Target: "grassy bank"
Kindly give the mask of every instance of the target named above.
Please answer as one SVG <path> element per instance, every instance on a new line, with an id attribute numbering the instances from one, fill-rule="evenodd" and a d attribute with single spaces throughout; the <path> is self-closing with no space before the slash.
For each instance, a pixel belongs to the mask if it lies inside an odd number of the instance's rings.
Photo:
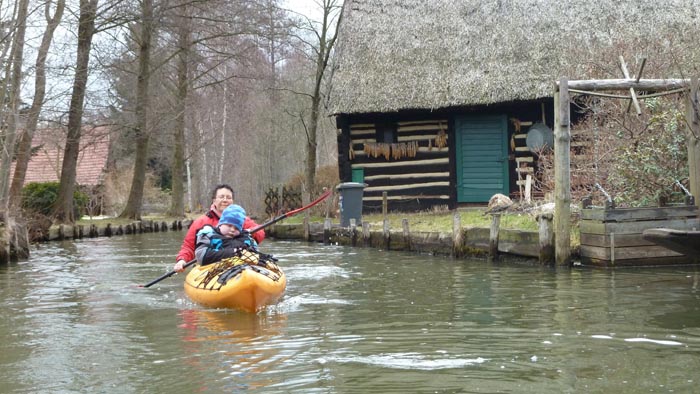
<path id="1" fill-rule="evenodd" d="M 401 229 L 404 218 L 408 220 L 409 228 L 416 232 L 452 232 L 454 211 L 424 211 L 426 212 L 402 213 L 389 213 L 387 217 L 391 229 Z M 502 214 L 500 224 L 501 228 L 525 231 L 538 231 L 538 225 L 533 214 L 521 213 L 509 213 Z M 491 215 L 484 215 L 485 208 L 471 208 L 457 211 L 463 227 L 489 227 L 491 223 Z M 132 220 L 116 218 L 83 218 L 76 224 L 91 225 L 89 224 L 110 223 L 114 225 L 125 225 L 133 222 Z M 384 215 L 380 214 L 365 214 L 362 219 L 374 228 L 383 226 Z M 299 214 L 282 220 L 281 224 L 299 224 L 303 222 L 304 214 Z M 177 218 L 153 215 L 155 216 L 144 216 L 143 220 L 164 221 L 169 223 L 175 220 L 182 220 L 182 218 Z M 579 235 L 578 226 L 574 225 L 571 232 L 572 246 L 579 245 Z M 319 216 L 311 216 L 311 222 L 323 222 L 326 218 Z M 260 224 L 265 223 L 265 219 L 259 218 L 255 220 Z M 334 223 L 340 222 L 338 218 L 333 218 Z M 191 220 L 199 215 L 191 215 Z"/>
<path id="2" fill-rule="evenodd" d="M 389 220 L 389 224 L 392 229 L 402 229 L 402 220 L 407 219 L 411 231 L 422 232 L 441 232 L 446 233 L 452 231 L 454 211 L 427 211 L 425 212 L 403 213 L 390 213 L 385 217 Z M 526 213 L 518 213 L 511 212 L 501 215 L 500 228 L 527 231 L 538 231 L 538 225 L 534 215 Z M 490 227 L 492 216 L 484 214 L 485 208 L 470 208 L 468 209 L 461 209 L 457 212 L 460 216 L 461 226 L 466 227 Z M 368 223 L 374 228 L 383 226 L 384 215 L 380 214 L 363 214 L 362 221 Z M 580 240 L 578 226 L 574 224 L 571 231 L 571 238 L 572 246 L 579 246 Z M 298 224 L 303 222 L 303 214 L 285 219 L 282 223 Z M 325 218 L 312 216 L 310 220 L 314 222 L 322 222 Z M 333 222 L 338 222 L 337 217 Z"/>

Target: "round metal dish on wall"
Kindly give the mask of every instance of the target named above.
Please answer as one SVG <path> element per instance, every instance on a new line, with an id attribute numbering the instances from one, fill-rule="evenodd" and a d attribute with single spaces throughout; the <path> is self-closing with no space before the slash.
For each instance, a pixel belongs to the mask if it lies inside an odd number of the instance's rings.
<path id="1" fill-rule="evenodd" d="M 527 133 L 526 140 L 526 146 L 532 151 L 536 151 L 540 150 L 544 146 L 551 148 L 553 148 L 554 139 L 553 132 L 549 127 L 542 123 L 534 123 L 529 129 Z"/>

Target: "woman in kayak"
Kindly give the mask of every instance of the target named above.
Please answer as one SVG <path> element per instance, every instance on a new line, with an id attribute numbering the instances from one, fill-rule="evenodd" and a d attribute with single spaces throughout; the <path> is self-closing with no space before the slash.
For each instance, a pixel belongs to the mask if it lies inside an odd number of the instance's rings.
<path id="1" fill-rule="evenodd" d="M 177 262 L 172 269 L 177 272 L 182 272 L 186 263 L 195 258 L 196 235 L 206 224 L 215 227 L 219 224 L 219 219 L 226 207 L 233 204 L 233 199 L 234 193 L 232 187 L 226 184 L 220 184 L 215 186 L 212 192 L 212 204 L 209 211 L 195 220 L 190 226 L 184 239 L 180 250 L 176 258 Z M 261 243 L 265 237 L 264 229 L 251 234 L 257 243 Z M 258 224 L 247 216 L 242 229 L 250 229 L 258 226 Z"/>
<path id="2" fill-rule="evenodd" d="M 230 205 L 223 211 L 217 226 L 205 225 L 197 234 L 197 247 L 195 251 L 196 258 L 200 265 L 205 265 L 220 261 L 225 258 L 240 255 L 241 251 L 249 249 L 257 250 L 257 244 L 254 238 L 246 232 L 243 232 L 243 228 L 246 217 L 246 212 L 240 205 Z"/>

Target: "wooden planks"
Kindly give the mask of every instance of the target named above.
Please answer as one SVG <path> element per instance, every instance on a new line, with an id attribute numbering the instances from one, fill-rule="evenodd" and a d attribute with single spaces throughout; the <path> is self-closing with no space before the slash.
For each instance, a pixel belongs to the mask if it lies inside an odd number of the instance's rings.
<path id="1" fill-rule="evenodd" d="M 581 259 L 584 264 L 607 266 L 666 265 L 671 264 L 694 263 L 699 259 L 695 256 L 686 256 L 654 244 L 642 238 L 642 232 L 647 229 L 654 228 L 670 228 L 688 230 L 700 228 L 699 210 L 697 206 L 678 206 L 672 207 L 623 208 L 613 209 L 594 208 L 582 210 L 579 226 L 581 239 Z"/>
<path id="2" fill-rule="evenodd" d="M 593 220 L 609 222 L 622 222 L 652 220 L 661 220 L 691 218 L 697 217 L 698 213 L 698 206 L 685 206 L 661 207 L 625 208 L 613 209 L 605 209 L 599 208 L 581 210 L 581 219 L 586 220 Z"/>

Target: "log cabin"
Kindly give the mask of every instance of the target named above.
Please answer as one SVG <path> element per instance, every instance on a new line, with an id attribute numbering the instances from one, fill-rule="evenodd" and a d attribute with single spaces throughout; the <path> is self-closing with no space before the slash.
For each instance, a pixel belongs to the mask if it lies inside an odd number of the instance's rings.
<path id="1" fill-rule="evenodd" d="M 561 76 L 576 79 L 620 77 L 615 61 L 620 54 L 635 62 L 648 55 L 661 76 L 696 73 L 700 58 L 694 41 L 700 31 L 699 18 L 700 0 L 638 1 L 601 0 L 594 2 L 571 1 L 497 0 L 345 0 L 333 67 L 333 80 L 329 108 L 338 128 L 339 175 L 342 182 L 364 182 L 363 210 L 379 211 L 386 191 L 389 210 L 406 211 L 487 203 L 492 195 L 499 193 L 520 199 L 532 177 L 537 177 L 536 158 L 532 144 L 549 144 L 553 127 L 553 85 Z M 571 110 L 571 122 L 575 123 L 579 115 Z"/>

